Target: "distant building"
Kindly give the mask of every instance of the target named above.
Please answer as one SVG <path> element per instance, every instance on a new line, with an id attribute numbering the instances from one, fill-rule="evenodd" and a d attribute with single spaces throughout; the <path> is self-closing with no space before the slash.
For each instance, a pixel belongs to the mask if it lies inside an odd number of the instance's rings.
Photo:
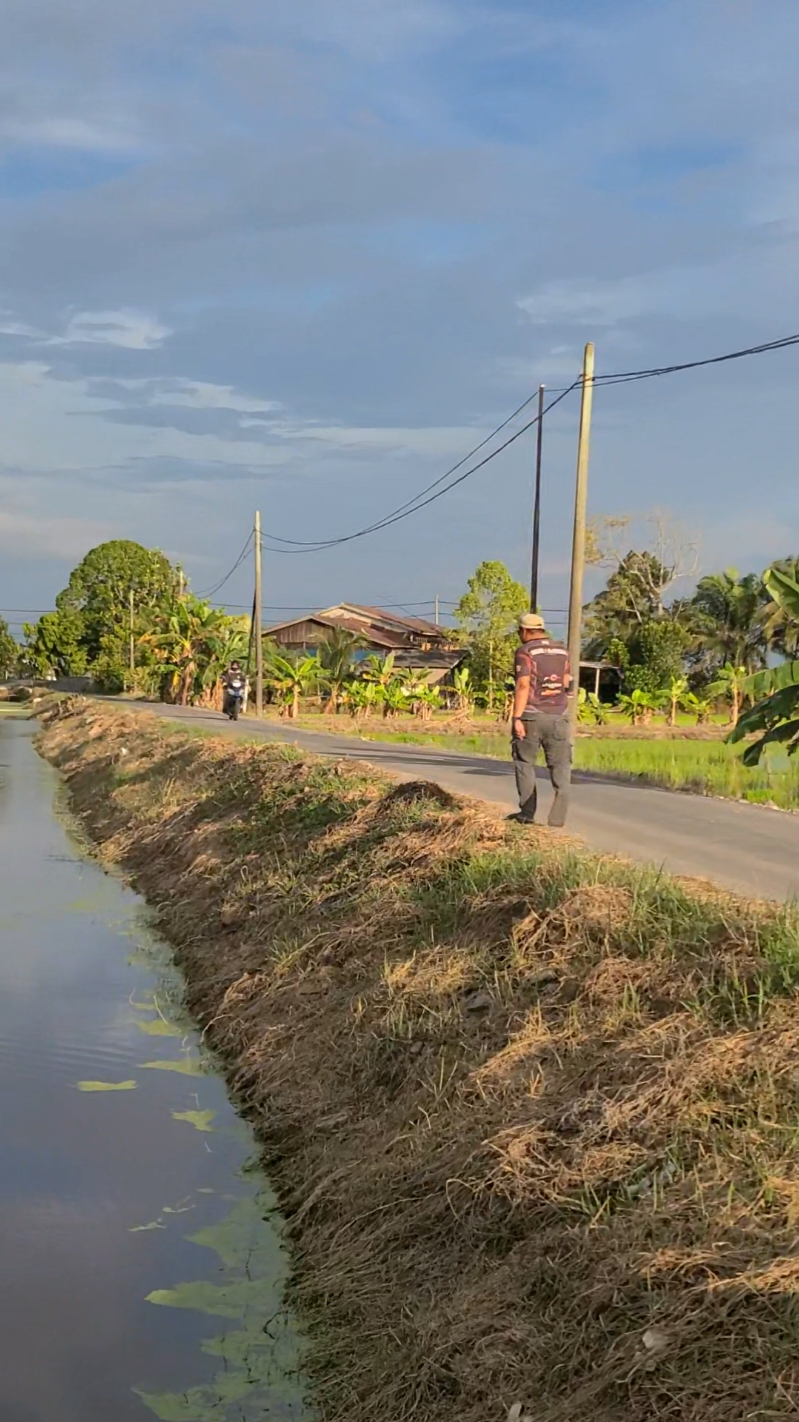
<path id="1" fill-rule="evenodd" d="M 372 654 L 383 656 L 394 653 L 396 666 L 427 672 L 430 683 L 442 681 L 468 654 L 456 645 L 451 630 L 421 618 L 397 614 L 382 608 L 342 603 L 265 629 L 264 636 L 289 651 L 313 651 L 335 628 L 342 628 L 358 635 L 361 641 L 355 660 L 361 660 Z"/>

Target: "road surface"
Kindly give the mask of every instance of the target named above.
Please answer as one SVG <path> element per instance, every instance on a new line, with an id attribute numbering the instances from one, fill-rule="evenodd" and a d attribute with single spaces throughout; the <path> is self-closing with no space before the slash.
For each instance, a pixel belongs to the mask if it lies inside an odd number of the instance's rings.
<path id="1" fill-rule="evenodd" d="M 687 794 L 576 771 L 568 829 L 598 850 L 618 853 L 661 865 L 673 873 L 708 878 L 721 886 L 753 896 L 783 900 L 799 895 L 799 816 L 759 806 Z M 367 741 L 354 736 L 296 730 L 288 724 L 256 723 L 250 717 L 234 725 L 220 713 L 153 704 L 125 703 L 127 709 L 139 709 L 226 735 L 251 739 L 260 737 L 296 745 L 311 752 L 366 761 L 401 779 L 431 779 L 453 792 L 475 796 L 511 811 L 517 808 L 511 762 L 445 751 L 434 747 Z M 539 798 L 539 817 L 545 821 L 550 793 L 546 769 L 539 768 L 544 793 Z"/>

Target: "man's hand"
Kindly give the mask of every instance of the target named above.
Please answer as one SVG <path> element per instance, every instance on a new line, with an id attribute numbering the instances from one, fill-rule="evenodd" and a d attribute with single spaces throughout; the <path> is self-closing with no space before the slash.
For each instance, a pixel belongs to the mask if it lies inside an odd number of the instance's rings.
<path id="1" fill-rule="evenodd" d="M 523 720 L 519 717 L 514 717 L 513 722 L 513 734 L 519 739 L 524 739 L 526 736 L 526 729 Z"/>

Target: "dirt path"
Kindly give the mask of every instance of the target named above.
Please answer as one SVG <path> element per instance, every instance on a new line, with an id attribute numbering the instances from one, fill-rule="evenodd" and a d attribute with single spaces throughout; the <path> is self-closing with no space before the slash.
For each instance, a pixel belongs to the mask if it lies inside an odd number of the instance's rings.
<path id="1" fill-rule="evenodd" d="M 799 895 L 799 816 L 745 803 L 732 802 L 619 781 L 586 772 L 576 772 L 568 829 L 596 848 L 662 864 L 673 873 L 705 877 L 725 887 L 755 896 L 784 900 Z M 510 763 L 422 746 L 365 741 L 352 736 L 303 731 L 271 722 L 258 725 L 250 718 L 235 726 L 219 713 L 149 704 L 126 703 L 126 709 L 139 709 L 225 735 L 248 738 L 262 737 L 294 744 L 311 752 L 370 762 L 386 772 L 403 779 L 432 779 L 453 792 L 473 795 L 511 810 L 516 808 L 514 777 Z M 545 818 L 550 794 L 547 772 L 541 767 L 542 789 L 539 817 Z"/>

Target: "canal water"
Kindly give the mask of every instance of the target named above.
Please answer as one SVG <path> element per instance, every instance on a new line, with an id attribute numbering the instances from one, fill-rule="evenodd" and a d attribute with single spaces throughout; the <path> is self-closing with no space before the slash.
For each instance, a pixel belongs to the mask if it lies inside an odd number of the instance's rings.
<path id="1" fill-rule="evenodd" d="M 181 1010 L 180 985 L 164 948 L 149 931 L 140 899 L 84 857 L 58 812 L 59 780 L 33 749 L 34 723 L 0 717 L 0 1272 L 3 1302 L 0 1336 L 0 1418 L 5 1422 L 162 1422 L 306 1422 L 301 1346 L 282 1302 L 287 1266 L 274 1199 L 255 1162 L 253 1140 L 227 1099 L 225 1088 Z"/>

